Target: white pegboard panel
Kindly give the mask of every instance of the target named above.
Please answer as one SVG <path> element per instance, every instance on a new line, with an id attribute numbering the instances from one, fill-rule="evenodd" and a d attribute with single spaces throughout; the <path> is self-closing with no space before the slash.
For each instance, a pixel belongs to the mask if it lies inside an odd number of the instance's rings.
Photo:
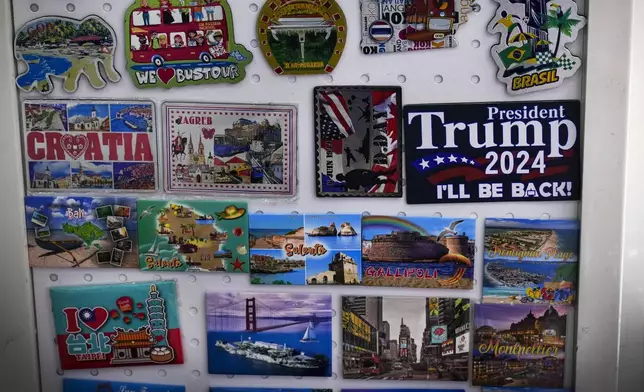
<path id="1" fill-rule="evenodd" d="M 100 15 L 116 30 L 118 43 L 116 65 L 123 80 L 98 91 L 82 80 L 76 95 L 65 94 L 59 81 L 49 98 L 151 99 L 159 106 L 164 101 L 252 103 L 292 103 L 298 105 L 298 194 L 295 200 L 249 200 L 250 211 L 278 213 L 323 213 L 329 211 L 340 213 L 396 214 L 402 212 L 409 216 L 478 217 L 476 249 L 483 249 L 483 222 L 485 217 L 505 217 L 548 219 L 573 219 L 578 217 L 578 202 L 530 202 L 435 205 L 407 205 L 403 199 L 321 199 L 315 197 L 313 111 L 313 87 L 320 85 L 402 85 L 403 104 L 529 100 L 581 99 L 582 72 L 570 78 L 558 89 L 513 97 L 506 94 L 505 85 L 496 80 L 497 69 L 490 55 L 490 49 L 499 37 L 487 34 L 486 27 L 497 6 L 492 0 L 480 0 L 481 9 L 456 33 L 460 46 L 455 49 L 364 56 L 360 50 L 360 20 L 358 0 L 338 0 L 348 20 L 348 40 L 343 57 L 332 75 L 286 77 L 273 74 L 258 49 L 253 46 L 257 11 L 264 3 L 260 0 L 229 0 L 235 23 L 235 39 L 253 52 L 255 58 L 247 68 L 247 78 L 239 84 L 185 87 L 169 90 L 137 90 L 125 68 L 123 15 L 132 0 L 19 0 L 13 0 L 15 28 L 34 18 L 50 15 L 60 15 L 80 19 L 91 14 Z M 480 388 L 457 382 L 414 382 L 341 380 L 341 334 L 339 321 L 334 323 L 333 379 L 244 376 L 208 376 L 204 306 L 206 291 L 284 291 L 283 287 L 252 287 L 247 276 L 219 274 L 157 274 L 132 270 L 37 269 L 33 271 L 41 377 L 44 392 L 60 392 L 62 375 L 57 368 L 58 361 L 48 289 L 54 286 L 61 286 L 177 279 L 180 299 L 180 316 L 186 363 L 177 366 L 100 369 L 96 371 L 67 371 L 63 376 L 70 377 L 179 384 L 185 384 L 190 392 L 206 392 L 208 386 L 270 387 L 363 388 L 462 388 L 470 392 L 479 392 Z M 334 310 L 340 311 L 340 295 L 438 296 L 481 298 L 482 252 L 476 254 L 475 289 L 470 291 L 453 290 L 352 287 L 332 287 Z M 325 292 L 325 287 L 288 287 L 292 292 Z M 578 40 L 570 49 L 581 57 L 584 38 L 583 30 Z M 37 93 L 23 94 L 21 98 L 41 98 Z M 585 1 L 579 0 L 580 14 L 585 11 Z M 567 385 L 572 381 L 572 371 L 567 371 Z M 572 362 L 568 360 L 567 369 L 572 370 Z M 570 337 L 575 326 L 569 325 Z M 567 349 L 570 358 L 575 350 Z"/>

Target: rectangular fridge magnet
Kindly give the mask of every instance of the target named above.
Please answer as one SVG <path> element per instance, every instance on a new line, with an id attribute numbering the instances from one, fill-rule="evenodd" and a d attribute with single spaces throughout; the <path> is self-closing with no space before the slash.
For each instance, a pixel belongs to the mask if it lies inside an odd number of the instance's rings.
<path id="1" fill-rule="evenodd" d="M 316 192 L 318 197 L 346 196 L 351 197 L 402 197 L 402 121 L 401 113 L 402 103 L 402 92 L 401 87 L 328 86 L 314 88 L 314 125 L 316 140 Z"/>
<path id="2" fill-rule="evenodd" d="M 63 381 L 63 392 L 185 392 L 186 388 L 183 386 L 179 386 L 155 384 L 141 383 L 97 380 L 77 379 L 69 379 L 65 378 Z"/>
<path id="3" fill-rule="evenodd" d="M 249 273 L 248 217 L 246 202 L 198 201 L 137 200 L 137 205 L 139 220 L 139 265 L 142 270 L 169 271 L 220 271 L 232 273 Z"/>
<path id="4" fill-rule="evenodd" d="M 333 392 L 333 389 L 327 389 L 313 388 L 315 389 L 307 388 L 267 388 L 229 387 L 211 387 L 209 392 Z"/>
<path id="5" fill-rule="evenodd" d="M 83 267 L 92 268 L 100 267 L 109 268 L 117 267 L 130 268 L 138 268 L 138 232 L 136 206 L 136 199 L 128 197 L 82 197 L 26 196 L 25 201 L 25 212 L 29 263 L 30 267 L 69 268 Z"/>
<path id="6" fill-rule="evenodd" d="M 380 286 L 453 289 L 473 289 L 475 245 L 475 219 L 455 219 L 439 217 L 426 218 L 410 217 L 364 216 L 362 220 L 362 266 L 363 284 L 367 286 Z"/>
<path id="7" fill-rule="evenodd" d="M 54 287 L 50 291 L 61 366 L 63 370 L 145 365 L 183 364 L 183 357 L 179 324 L 176 286 L 172 280 L 163 282 L 82 286 L 74 287 Z"/>
<path id="8" fill-rule="evenodd" d="M 522 306 L 502 304 L 481 304 L 475 306 L 473 365 L 473 385 L 483 386 L 563 388 L 566 353 L 565 352 L 567 313 L 570 308 L 556 305 L 540 305 Z"/>
<path id="9" fill-rule="evenodd" d="M 361 283 L 361 216 L 328 214 L 316 215 L 286 215 L 252 214 L 250 218 L 251 274 L 251 284 L 318 285 L 357 285 Z"/>
<path id="10" fill-rule="evenodd" d="M 484 273 L 483 302 L 488 303 L 558 304 L 571 305 L 576 302 L 579 261 L 578 257 L 580 229 L 578 220 L 537 220 L 501 218 L 491 219 L 485 221 Z"/>
<path id="11" fill-rule="evenodd" d="M 331 295 L 298 293 L 238 292 L 212 292 L 206 294 L 208 348 L 208 368 L 210 374 L 295 376 L 302 377 L 330 377 L 332 373 L 332 300 Z"/>
<path id="12" fill-rule="evenodd" d="M 28 191 L 60 192 L 67 194 L 71 191 L 155 191 L 157 187 L 157 156 L 155 114 L 154 104 L 148 101 L 49 100 L 45 101 L 29 101 L 23 101 L 23 132 L 26 164 L 25 172 Z"/>
<path id="13" fill-rule="evenodd" d="M 348 379 L 435 381 L 468 381 L 469 369 L 470 304 L 469 299 L 428 297 L 380 297 L 348 296 L 342 298 L 343 378 Z"/>
<path id="14" fill-rule="evenodd" d="M 295 167 L 296 141 L 296 110 L 294 106 L 278 105 L 165 103 L 163 107 L 165 127 L 166 161 L 166 189 L 170 192 L 239 194 L 265 196 L 294 196 L 296 188 Z"/>

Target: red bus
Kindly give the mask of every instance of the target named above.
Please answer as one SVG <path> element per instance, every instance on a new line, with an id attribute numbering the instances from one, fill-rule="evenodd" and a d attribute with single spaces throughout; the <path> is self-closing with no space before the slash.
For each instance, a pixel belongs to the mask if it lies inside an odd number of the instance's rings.
<path id="1" fill-rule="evenodd" d="M 360 374 L 379 375 L 383 373 L 383 366 L 381 361 L 378 355 L 375 354 L 366 356 L 360 358 Z"/>
<path id="2" fill-rule="evenodd" d="M 166 61 L 200 61 L 207 64 L 214 59 L 228 59 L 229 47 L 228 16 L 226 11 L 219 1 L 213 0 L 206 0 L 204 5 L 194 5 L 202 1 L 186 2 L 187 6 L 172 6 L 169 1 L 161 0 L 161 7 L 156 8 L 148 7 L 141 7 L 132 11 L 129 25 L 132 60 L 137 63 L 147 64 L 151 63 L 160 68 Z"/>

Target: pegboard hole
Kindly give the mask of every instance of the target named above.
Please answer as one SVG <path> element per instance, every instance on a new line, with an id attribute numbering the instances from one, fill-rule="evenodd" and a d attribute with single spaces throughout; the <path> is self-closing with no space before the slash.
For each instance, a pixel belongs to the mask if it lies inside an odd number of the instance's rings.
<path id="1" fill-rule="evenodd" d="M 327 214 L 330 215 L 334 215 L 334 212 L 332 211 L 327 211 Z"/>
<path id="2" fill-rule="evenodd" d="M 259 83 L 261 79 L 259 75 L 255 74 L 251 76 L 251 81 L 254 83 Z"/>
<path id="3" fill-rule="evenodd" d="M 104 3 L 103 6 L 103 10 L 106 12 L 110 12 L 112 9 L 112 5 L 109 3 Z"/>
<path id="4" fill-rule="evenodd" d="M 198 309 L 195 307 L 191 307 L 189 310 L 190 315 L 195 316 L 198 314 Z"/>
<path id="5" fill-rule="evenodd" d="M 201 374 L 200 371 L 196 370 L 193 370 L 192 373 L 193 377 L 197 377 L 196 378 L 200 377 Z"/>
<path id="6" fill-rule="evenodd" d="M 64 375 L 64 371 L 61 369 L 57 369 L 56 372 L 57 375 L 62 376 Z"/>
<path id="7" fill-rule="evenodd" d="M 158 375 L 161 377 L 165 377 L 167 374 L 166 370 L 161 369 L 158 371 Z"/>
<path id="8" fill-rule="evenodd" d="M 398 83 L 404 84 L 407 80 L 406 76 L 404 75 L 399 75 L 397 78 Z"/>
<path id="9" fill-rule="evenodd" d="M 51 274 L 49 277 L 52 282 L 54 282 L 58 280 L 58 275 L 56 274 Z"/>
<path id="10" fill-rule="evenodd" d="M 478 40 L 474 40 L 471 42 L 471 46 L 474 48 L 479 48 L 481 46 L 481 42 Z"/>
<path id="11" fill-rule="evenodd" d="M 362 214 L 362 216 L 368 216 L 372 215 L 367 211 L 364 211 Z"/>
<path id="12" fill-rule="evenodd" d="M 480 77 L 477 75 L 473 75 L 471 78 L 472 85 L 473 84 L 478 84 L 480 81 Z"/>
<path id="13" fill-rule="evenodd" d="M 132 370 L 128 369 L 125 369 L 124 372 L 125 375 L 128 376 L 132 376 L 133 373 Z"/>
<path id="14" fill-rule="evenodd" d="M 432 215 L 435 217 L 442 217 L 442 214 L 439 212 L 437 212 Z"/>
<path id="15" fill-rule="evenodd" d="M 477 286 L 478 282 L 477 279 L 473 279 L 473 285 L 476 286 Z"/>
<path id="16" fill-rule="evenodd" d="M 162 277 L 160 275 L 156 274 L 153 276 L 153 280 L 156 281 L 161 281 L 162 279 Z"/>
<path id="17" fill-rule="evenodd" d="M 297 80 L 296 76 L 289 76 L 288 79 L 289 83 L 296 83 Z"/>
<path id="18" fill-rule="evenodd" d="M 512 213 L 507 213 L 505 216 L 505 218 L 514 218 L 514 214 Z"/>
<path id="19" fill-rule="evenodd" d="M 475 219 L 479 218 L 478 217 L 478 214 L 474 212 L 473 211 L 470 215 L 470 218 Z"/>
<path id="20" fill-rule="evenodd" d="M 549 213 L 544 213 L 543 215 L 542 213 L 541 219 L 543 220 L 547 220 L 551 219 L 551 217 Z"/>
<path id="21" fill-rule="evenodd" d="M 253 3 L 251 4 L 250 4 L 249 8 L 250 12 L 257 12 L 259 8 L 257 4 Z"/>
<path id="22" fill-rule="evenodd" d="M 325 75 L 324 80 L 325 83 L 333 83 L 334 79 L 332 75 Z"/>
<path id="23" fill-rule="evenodd" d="M 228 374 L 225 376 L 230 379 L 234 378 L 235 376 L 236 375 Z"/>
<path id="24" fill-rule="evenodd" d="M 84 275 L 84 279 L 86 282 L 90 282 L 94 279 L 93 278 L 91 274 L 88 274 Z"/>
<path id="25" fill-rule="evenodd" d="M 254 48 L 257 48 L 259 46 L 258 41 L 259 40 L 253 39 L 250 42 L 250 46 Z"/>
<path id="26" fill-rule="evenodd" d="M 406 215 L 406 213 L 401 211 L 401 213 L 400 211 L 397 215 L 401 217 L 405 217 Z"/>
<path id="27" fill-rule="evenodd" d="M 267 375 L 262 375 L 261 378 L 263 379 L 267 379 L 270 377 Z"/>
<path id="28" fill-rule="evenodd" d="M 126 282 L 127 280 L 127 276 L 124 274 L 120 274 L 119 276 L 119 280 L 122 282 Z"/>
<path id="29" fill-rule="evenodd" d="M 230 284 L 232 280 L 230 276 L 223 276 L 222 279 L 223 283 L 226 284 Z"/>
<path id="30" fill-rule="evenodd" d="M 188 281 L 191 283 L 195 283 L 197 280 L 196 276 L 192 275 L 191 274 L 188 278 Z"/>
<path id="31" fill-rule="evenodd" d="M 291 214 L 294 215 L 299 215 L 299 212 L 297 211 L 292 211 Z"/>
<path id="32" fill-rule="evenodd" d="M 90 372 L 91 375 L 94 376 L 98 376 L 99 372 L 97 369 L 92 369 Z"/>
<path id="33" fill-rule="evenodd" d="M 199 341 L 198 339 L 191 339 L 190 343 L 192 347 L 198 347 L 200 342 Z"/>
<path id="34" fill-rule="evenodd" d="M 303 380 L 303 376 L 295 376 L 295 379 L 301 380 L 302 378 Z"/>
<path id="35" fill-rule="evenodd" d="M 442 83 L 444 79 L 442 75 L 436 75 L 434 78 L 434 82 L 437 84 L 441 84 Z"/>
<path id="36" fill-rule="evenodd" d="M 332 373 L 332 379 L 335 380 L 339 377 L 338 376 L 336 373 Z"/>
<path id="37" fill-rule="evenodd" d="M 332 317 L 336 317 L 337 313 L 336 310 L 332 309 Z"/>
<path id="38" fill-rule="evenodd" d="M 363 74 L 360 78 L 361 83 L 369 83 L 370 79 L 369 75 L 365 74 Z"/>
<path id="39" fill-rule="evenodd" d="M 39 10 L 39 5 L 34 3 L 30 5 L 30 10 L 33 12 L 38 12 Z"/>
<path id="40" fill-rule="evenodd" d="M 75 10 L 75 5 L 71 3 L 68 3 L 66 6 L 66 10 L 69 12 L 74 12 Z"/>
<path id="41" fill-rule="evenodd" d="M 332 346 L 333 348 L 337 348 L 337 342 L 336 341 L 332 341 Z"/>
<path id="42" fill-rule="evenodd" d="M 263 214 L 265 213 L 261 210 L 259 210 L 254 213 L 256 214 Z"/>

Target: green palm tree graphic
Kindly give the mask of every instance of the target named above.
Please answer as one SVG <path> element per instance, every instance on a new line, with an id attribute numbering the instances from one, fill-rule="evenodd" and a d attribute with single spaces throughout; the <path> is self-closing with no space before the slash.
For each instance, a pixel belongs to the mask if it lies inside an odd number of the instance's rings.
<path id="1" fill-rule="evenodd" d="M 557 39 L 553 55 L 556 59 L 558 53 L 562 34 L 568 37 L 572 36 L 573 27 L 574 27 L 582 21 L 570 18 L 571 14 L 571 7 L 564 12 L 563 12 L 561 6 L 555 5 L 555 10 L 549 10 L 549 14 L 545 23 L 544 22 L 544 27 L 549 29 L 554 28 L 558 29 Z"/>

